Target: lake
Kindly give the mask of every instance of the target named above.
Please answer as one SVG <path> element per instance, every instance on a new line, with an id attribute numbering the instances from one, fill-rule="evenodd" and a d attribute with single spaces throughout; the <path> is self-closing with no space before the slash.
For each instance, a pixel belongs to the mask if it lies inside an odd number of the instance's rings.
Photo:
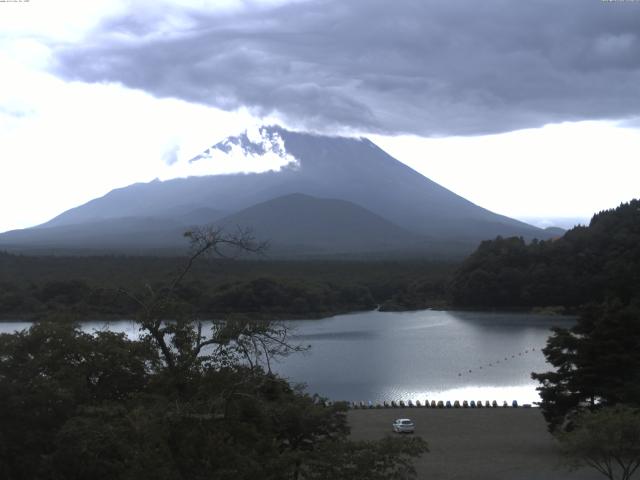
<path id="1" fill-rule="evenodd" d="M 467 312 L 422 310 L 413 312 L 365 312 L 340 315 L 318 320 L 286 321 L 293 329 L 293 341 L 311 347 L 307 352 L 290 356 L 272 365 L 275 371 L 294 382 L 306 382 L 309 391 L 337 400 L 380 402 L 386 400 L 495 400 L 499 402 L 516 400 L 521 404 L 539 401 L 535 383 L 530 377 L 531 371 L 542 372 L 550 369 L 541 352 L 553 326 L 568 327 L 575 322 L 573 318 L 516 313 Z M 112 322 L 87 322 L 82 325 L 88 331 L 106 328 L 125 332 L 132 337 L 137 334 L 137 326 L 129 321 Z M 9 332 L 28 327 L 26 322 L 0 322 L 0 332 Z"/>

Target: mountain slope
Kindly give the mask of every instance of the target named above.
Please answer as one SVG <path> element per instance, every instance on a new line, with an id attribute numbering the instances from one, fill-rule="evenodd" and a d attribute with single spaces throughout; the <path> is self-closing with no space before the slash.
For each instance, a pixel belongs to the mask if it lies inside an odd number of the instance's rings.
<path id="1" fill-rule="evenodd" d="M 260 203 L 222 219 L 217 223 L 227 229 L 239 228 L 251 228 L 257 238 L 268 240 L 272 251 L 286 251 L 303 249 L 310 252 L 356 252 L 379 251 L 411 247 L 420 244 L 423 240 L 420 236 L 407 231 L 359 206 L 343 200 L 329 199 L 321 199 L 301 194 L 291 194 Z"/>
<path id="2" fill-rule="evenodd" d="M 214 211 L 219 215 L 209 215 L 213 221 L 224 213 L 228 215 L 276 198 L 298 193 L 316 197 L 350 202 L 413 234 L 426 237 L 430 242 L 444 244 L 454 242 L 463 243 L 470 252 L 479 241 L 497 236 L 522 236 L 526 238 L 549 238 L 552 233 L 486 210 L 453 193 L 398 161 L 366 139 L 331 137 L 291 132 L 275 126 L 260 129 L 260 138 L 250 137 L 246 134 L 229 138 L 209 148 L 190 162 L 195 165 L 199 162 L 215 161 L 218 156 L 234 151 L 253 156 L 276 155 L 291 163 L 277 171 L 260 173 L 204 176 L 136 184 L 111 191 L 107 195 L 65 212 L 40 227 L 23 232 L 20 238 L 26 240 L 30 232 L 44 228 L 91 224 L 125 218 L 156 218 L 183 225 L 189 212 Z M 0 245 L 7 243 L 7 235 L 0 235 Z M 191 223 L 207 223 L 201 216 Z M 127 235 L 126 229 L 120 229 L 121 235 Z M 46 240 L 42 232 L 39 238 Z"/>
<path id="3" fill-rule="evenodd" d="M 203 207 L 191 210 L 189 206 L 180 206 L 171 211 L 167 211 L 156 217 L 125 217 L 98 219 L 92 219 L 86 222 L 51 226 L 46 224 L 35 228 L 10 231 L 0 235 L 0 247 L 41 251 L 62 249 L 78 251 L 131 250 L 143 251 L 147 249 L 182 249 L 186 244 L 183 235 L 188 228 L 199 225 L 212 224 L 223 216 L 222 212 Z"/>
<path id="4" fill-rule="evenodd" d="M 48 249 L 59 250 L 57 249 L 85 251 L 124 250 L 128 251 L 132 249 L 141 250 L 145 248 L 175 248 L 185 245 L 183 233 L 187 230 L 188 226 L 176 221 L 167 219 L 146 217 L 126 217 L 91 221 L 80 224 L 63 225 L 11 231 L 0 235 L 0 247 L 16 250 L 20 249 L 41 251 Z"/>
<path id="5" fill-rule="evenodd" d="M 142 217 L 130 217 L 98 220 L 79 224 L 51 226 L 8 232 L 0 237 L 0 244 L 31 248 L 71 248 L 97 251 L 112 250 L 170 249 L 174 251 L 187 246 L 182 234 L 192 225 L 209 224 L 231 231 L 238 228 L 251 229 L 256 238 L 270 243 L 269 254 L 279 256 L 294 254 L 324 254 L 381 252 L 406 248 L 414 250 L 423 248 L 424 240 L 421 236 L 407 231 L 357 205 L 343 200 L 321 199 L 301 194 L 291 194 L 260 203 L 214 222 L 186 223 L 191 219 L 203 218 L 209 211 L 197 211 L 185 216 L 182 222 L 164 218 Z"/>
<path id="6" fill-rule="evenodd" d="M 451 285 L 451 292 L 455 304 L 463 307 L 516 308 L 543 306 L 561 306 L 573 309 L 592 302 L 597 303 L 615 298 L 626 304 L 640 295 L 640 200 L 633 200 L 612 210 L 604 211 L 594 215 L 588 226 L 577 226 L 552 241 L 526 243 L 516 238 L 503 238 L 482 242 L 478 249 L 464 261 L 456 273 Z"/>

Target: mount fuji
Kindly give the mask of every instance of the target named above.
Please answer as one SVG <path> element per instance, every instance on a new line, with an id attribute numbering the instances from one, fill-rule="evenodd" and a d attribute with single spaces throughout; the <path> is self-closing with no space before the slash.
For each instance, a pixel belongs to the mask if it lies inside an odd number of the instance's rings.
<path id="1" fill-rule="evenodd" d="M 90 252 L 119 251 L 175 250 L 184 246 L 182 232 L 190 226 L 208 224 L 229 228 L 251 227 L 258 238 L 270 241 L 275 255 L 327 255 L 360 253 L 462 255 L 472 251 L 479 241 L 500 235 L 544 239 L 558 234 L 489 211 L 446 189 L 392 157 L 366 138 L 334 137 L 288 131 L 279 127 L 261 127 L 257 135 L 243 134 L 228 138 L 208 148 L 188 162 L 196 167 L 233 153 L 256 158 L 267 156 L 280 162 L 280 169 L 257 173 L 207 175 L 135 184 L 115 190 L 68 211 L 37 227 L 0 234 L 0 248 L 15 250 L 69 250 Z"/>

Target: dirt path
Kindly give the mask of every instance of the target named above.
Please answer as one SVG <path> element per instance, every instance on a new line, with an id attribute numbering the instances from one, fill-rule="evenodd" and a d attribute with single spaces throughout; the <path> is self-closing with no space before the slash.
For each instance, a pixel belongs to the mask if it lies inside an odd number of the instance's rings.
<path id="1" fill-rule="evenodd" d="M 570 473 L 563 467 L 554 441 L 547 431 L 543 417 L 538 409 L 449 409 L 399 408 L 390 409 L 352 410 L 348 415 L 354 439 L 369 440 L 381 438 L 386 435 L 398 435 L 392 433 L 391 424 L 395 418 L 411 418 L 416 424 L 416 435 L 420 435 L 429 442 L 430 453 L 426 454 L 416 462 L 418 478 L 444 480 L 462 479 L 479 480 L 557 480 L 561 479 L 582 480 L 594 480 L 605 477 L 588 469 Z"/>

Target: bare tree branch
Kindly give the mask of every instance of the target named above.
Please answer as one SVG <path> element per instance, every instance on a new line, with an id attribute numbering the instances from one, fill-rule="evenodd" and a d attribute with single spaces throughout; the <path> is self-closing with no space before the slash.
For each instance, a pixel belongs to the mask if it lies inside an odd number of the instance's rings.
<path id="1" fill-rule="evenodd" d="M 183 234 L 190 241 L 190 253 L 184 265 L 176 274 L 166 287 L 155 289 L 149 284 L 145 285 L 146 296 L 140 298 L 123 288 L 119 290 L 133 300 L 141 309 L 139 320 L 141 328 L 158 347 L 166 365 L 170 370 L 190 368 L 200 362 L 228 362 L 232 357 L 240 355 L 253 368 L 261 363 L 261 356 L 265 358 L 267 371 L 271 372 L 271 356 L 285 356 L 293 352 L 305 350 L 288 342 L 288 329 L 284 326 L 266 322 L 230 320 L 212 322 L 211 331 L 208 335 L 204 335 L 202 322 L 195 319 L 180 318 L 175 309 L 175 296 L 178 288 L 189 273 L 198 259 L 211 254 L 218 257 L 236 257 L 243 253 L 262 254 L 269 245 L 265 242 L 257 242 L 250 229 L 238 227 L 235 231 L 228 233 L 217 227 L 197 227 Z M 213 351 L 203 356 L 208 347 L 215 347 Z"/>

